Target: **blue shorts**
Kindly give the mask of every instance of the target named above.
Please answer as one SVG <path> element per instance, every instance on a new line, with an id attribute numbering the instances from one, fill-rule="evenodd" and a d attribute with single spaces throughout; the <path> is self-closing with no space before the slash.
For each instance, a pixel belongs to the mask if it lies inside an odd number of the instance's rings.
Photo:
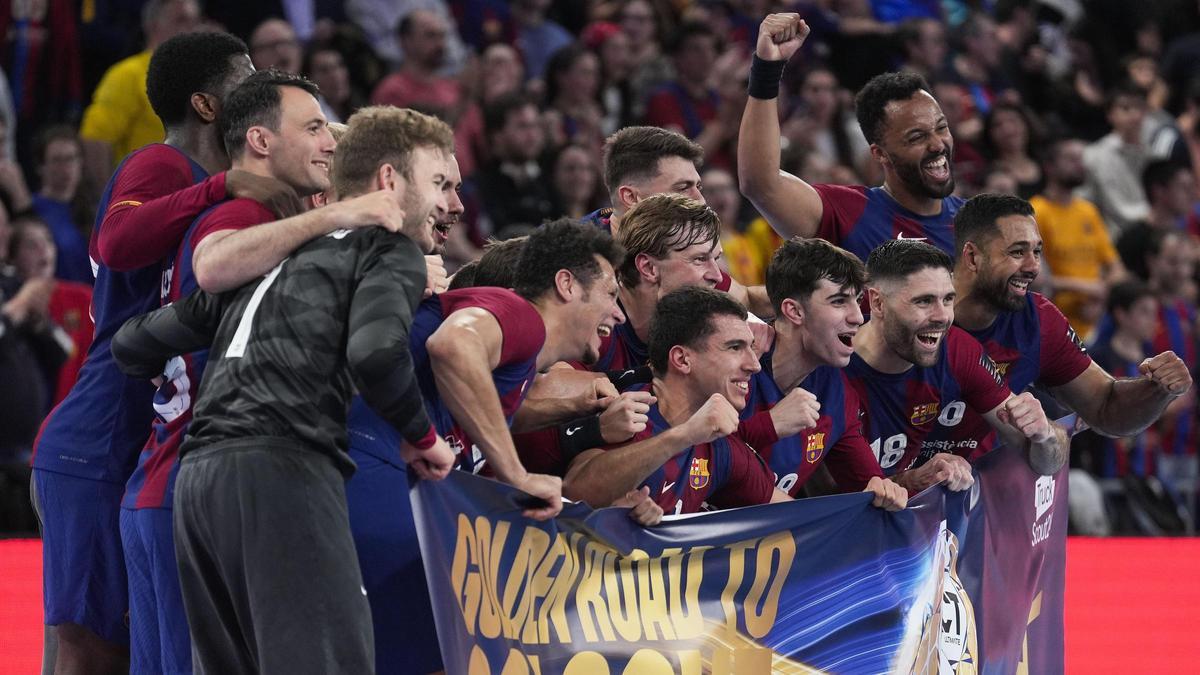
<path id="1" fill-rule="evenodd" d="M 129 644 L 127 580 L 119 529 L 120 504 L 125 486 L 35 468 L 34 475 L 43 529 L 43 594 L 46 625 L 77 624 L 90 630 L 106 641 L 121 645 Z"/>
<path id="2" fill-rule="evenodd" d="M 173 512 L 167 508 L 123 509 L 120 515 L 120 527 L 128 577 L 130 616 L 130 645 L 131 673 L 187 674 L 192 672 L 190 635 L 181 592 L 173 538 Z"/>
<path id="3" fill-rule="evenodd" d="M 378 675 L 405 673 L 421 674 L 442 670 L 442 663 L 432 609 L 408 493 L 407 470 L 385 462 L 372 455 L 355 450 L 352 443 L 349 454 L 357 465 L 357 470 L 345 486 L 350 522 L 372 615 Z"/>

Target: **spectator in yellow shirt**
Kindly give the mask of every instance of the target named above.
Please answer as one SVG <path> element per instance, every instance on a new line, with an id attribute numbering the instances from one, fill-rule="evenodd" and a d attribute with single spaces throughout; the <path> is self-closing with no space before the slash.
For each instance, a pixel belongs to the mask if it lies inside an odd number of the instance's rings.
<path id="1" fill-rule="evenodd" d="M 149 0 L 143 7 L 142 20 L 147 42 L 145 50 L 116 63 L 104 74 L 83 117 L 80 132 L 85 147 L 85 169 L 97 185 L 105 185 L 119 161 L 132 151 L 150 143 L 161 142 L 165 135 L 162 123 L 152 110 L 146 94 L 146 79 L 151 54 L 158 45 L 175 35 L 199 29 L 201 16 L 197 0 Z"/>
<path id="2" fill-rule="evenodd" d="M 718 168 L 708 168 L 702 175 L 702 190 L 706 202 L 719 215 L 722 227 L 721 241 L 724 252 L 724 261 L 730 276 L 747 287 L 765 284 L 765 270 L 778 243 L 770 240 L 764 242 L 751 236 L 750 232 L 739 229 L 739 215 L 743 200 L 734 179 L 729 171 Z M 766 226 L 767 231 L 779 242 L 779 238 Z"/>
<path id="3" fill-rule="evenodd" d="M 1095 205 L 1075 195 L 1074 190 L 1084 184 L 1087 175 L 1083 159 L 1085 144 L 1077 139 L 1061 139 L 1050 144 L 1044 162 L 1045 189 L 1031 200 L 1044 243 L 1044 258 L 1053 276 L 1052 297 L 1079 335 L 1087 336 L 1103 312 L 1109 288 L 1126 274 L 1110 238 L 1107 227 Z"/>

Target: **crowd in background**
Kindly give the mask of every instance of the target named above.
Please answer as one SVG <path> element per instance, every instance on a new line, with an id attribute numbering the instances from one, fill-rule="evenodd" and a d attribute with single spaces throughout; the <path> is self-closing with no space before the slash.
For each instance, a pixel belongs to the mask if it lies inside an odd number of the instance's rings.
<path id="1" fill-rule="evenodd" d="M 702 193 L 721 217 L 727 271 L 743 285 L 758 285 L 780 239 L 739 193 L 735 160 L 746 80 L 760 18 L 773 11 L 799 11 L 813 31 L 785 75 L 781 96 L 782 168 L 812 183 L 879 184 L 882 174 L 853 115 L 853 94 L 874 74 L 906 67 L 928 80 L 954 132 L 954 174 L 964 197 L 985 191 L 1016 194 L 1032 201 L 1045 243 L 1045 267 L 1037 286 L 1062 309 L 1099 363 L 1115 375 L 1134 374 L 1144 356 L 1171 348 L 1195 368 L 1196 264 L 1200 230 L 1200 6 L 1189 0 L 820 0 L 555 0 L 333 0 L 257 2 L 174 0 L 97 1 L 0 2 L 0 296 L 4 318 L 0 352 L 0 531 L 23 528 L 27 454 L 43 416 L 69 389 L 91 339 L 89 237 L 100 193 L 120 158 L 146 143 L 162 140 L 163 129 L 145 97 L 150 51 L 174 34 L 216 25 L 245 38 L 255 66 L 304 74 L 320 86 L 323 111 L 330 121 L 342 121 L 363 104 L 390 104 L 435 114 L 454 126 L 466 210 L 446 249 L 450 268 L 477 258 L 489 239 L 511 238 L 558 216 L 580 217 L 606 205 L 600 153 L 605 138 L 625 125 L 644 124 L 679 130 L 706 149 Z M 1179 532 L 1189 528 L 1195 495 L 1196 399 L 1192 391 L 1171 406 L 1161 423 L 1136 438 L 1113 440 L 1085 432 L 1076 438 L 1071 463 L 1098 479 L 1079 489 L 1099 488 L 1109 496 L 1116 532 Z"/>

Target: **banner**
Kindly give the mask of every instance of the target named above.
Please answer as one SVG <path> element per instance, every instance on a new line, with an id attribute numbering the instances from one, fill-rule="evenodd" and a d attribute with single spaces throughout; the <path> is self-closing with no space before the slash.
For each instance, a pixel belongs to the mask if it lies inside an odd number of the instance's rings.
<path id="1" fill-rule="evenodd" d="M 650 529 L 635 525 L 620 508 L 595 510 L 572 503 L 552 522 L 536 523 L 520 516 L 523 494 L 497 482 L 455 471 L 441 483 L 420 482 L 411 494 L 445 667 L 450 674 L 718 673 L 917 672 L 969 673 L 1058 672 L 1062 670 L 1062 593 L 1066 511 L 1065 469 L 1056 477 L 1035 476 L 1019 453 L 1001 449 L 980 462 L 975 488 L 955 494 L 937 486 L 914 497 L 904 511 L 889 513 L 871 506 L 868 494 L 851 494 L 672 518 Z"/>

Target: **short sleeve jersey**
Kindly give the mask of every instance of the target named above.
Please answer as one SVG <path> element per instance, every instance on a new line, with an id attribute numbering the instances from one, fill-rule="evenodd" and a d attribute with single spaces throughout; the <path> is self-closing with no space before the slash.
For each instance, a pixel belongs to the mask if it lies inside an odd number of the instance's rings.
<path id="1" fill-rule="evenodd" d="M 292 446 L 324 453 L 347 475 L 354 470 L 347 453 L 347 410 L 354 387 L 347 356 L 350 345 L 383 321 L 378 311 L 407 318 L 415 311 L 425 287 L 425 261 L 419 249 L 409 238 L 376 227 L 351 231 L 341 230 L 308 242 L 258 282 L 222 296 L 224 310 L 210 353 L 192 423 L 180 451 L 181 458 L 197 448 L 223 442 L 248 439 L 281 439 Z M 420 406 L 415 383 L 410 392 L 416 411 L 406 419 L 402 434 L 411 441 L 429 431 L 429 420 Z M 407 334 L 370 337 L 375 340 L 407 339 Z M 365 381 L 359 386 L 378 390 L 378 383 Z"/>
<path id="2" fill-rule="evenodd" d="M 208 355 L 207 349 L 175 357 L 168 362 L 163 383 L 158 387 L 153 400 L 154 418 L 150 435 L 139 456 L 137 465 L 127 484 L 122 506 L 128 509 L 172 507 L 174 481 L 178 468 L 178 453 L 192 418 L 192 405 L 197 398 Z M 219 230 L 237 230 L 275 220 L 274 214 L 259 203 L 249 199 L 234 199 L 210 208 L 200 215 L 189 229 L 173 261 L 163 272 L 161 301 L 164 306 L 181 299 L 198 288 L 192 265 L 194 249 L 207 235 Z"/>
<path id="3" fill-rule="evenodd" d="M 981 345 L 994 364 L 1003 381 L 1012 392 L 1022 393 L 1034 382 L 1046 387 L 1055 387 L 1069 383 L 1085 371 L 1092 362 L 1080 340 L 1061 311 L 1042 295 L 1029 292 L 1023 309 L 1015 312 L 1000 312 L 992 325 L 985 329 L 969 332 Z M 959 415 L 948 415 L 940 419 L 930 440 L 936 442 L 937 451 L 953 452 L 972 461 L 996 446 L 996 436 L 984 418 L 968 407 Z"/>
<path id="4" fill-rule="evenodd" d="M 883 475 L 868 443 L 863 436 L 855 390 L 848 384 L 842 369 L 822 365 L 804 378 L 799 386 L 816 396 L 821 406 L 817 425 L 794 435 L 779 439 L 771 444 L 756 448 L 774 473 L 777 487 L 792 496 L 797 496 L 805 483 L 822 463 L 826 463 L 839 487 L 847 491 L 861 491 L 872 476 Z M 773 378 L 774 347 L 761 358 L 762 369 L 752 377 L 750 395 L 740 417 L 745 420 L 762 411 L 769 410 L 786 396 Z"/>
<path id="5" fill-rule="evenodd" d="M 923 239 L 950 255 L 954 256 L 953 218 L 966 200 L 956 196 L 943 197 L 941 212 L 933 216 L 921 216 L 901 206 L 881 187 L 848 186 L 820 184 L 813 186 L 822 200 L 823 208 L 817 236 L 848 250 L 863 260 L 867 259 L 871 251 L 885 241 L 892 239 Z"/>
<path id="6" fill-rule="evenodd" d="M 845 371 L 860 403 L 863 431 L 885 475 L 890 476 L 913 467 L 923 453 L 932 453 L 940 449 L 930 437 L 941 420 L 947 422 L 961 417 L 967 409 L 983 416 L 1008 398 L 1010 391 L 1002 382 L 996 367 L 973 338 L 957 327 L 951 327 L 940 348 L 938 362 L 932 367 L 912 367 L 902 373 L 882 373 L 871 367 L 856 353 Z"/>
<path id="7" fill-rule="evenodd" d="M 155 390 L 149 382 L 124 377 L 111 356 L 111 338 L 128 319 L 158 308 L 164 265 L 157 264 L 126 272 L 115 271 L 102 263 L 97 252 L 97 239 L 103 235 L 109 213 L 203 182 L 209 176 L 200 165 L 172 146 L 157 144 L 140 149 L 122 160 L 99 201 L 91 245 L 92 264 L 95 275 L 91 312 L 95 326 L 94 337 L 73 389 L 46 419 L 35 445 L 34 468 L 124 485 L 134 468 L 138 452 L 145 442 L 153 416 L 151 401 Z M 181 200 L 175 205 L 190 221 L 201 211 L 196 200 Z"/>
<path id="8" fill-rule="evenodd" d="M 649 486 L 651 496 L 666 514 L 688 514 L 716 508 L 721 509 L 769 503 L 773 494 L 774 484 L 773 475 L 764 460 L 735 433 L 711 442 L 690 447 L 677 454 L 643 481 L 641 486 Z M 607 450 L 646 440 L 671 428 L 654 403 L 648 414 L 649 422 L 644 430 L 626 442 L 607 446 Z"/>
<path id="9" fill-rule="evenodd" d="M 473 287 L 439 294 L 426 299 L 417 310 L 410 335 L 410 346 L 414 359 L 414 369 L 432 421 L 437 431 L 460 455 L 460 468 L 477 473 L 484 467 L 482 453 L 451 413 L 438 391 L 426 342 L 452 313 L 469 308 L 480 308 L 494 316 L 500 326 L 503 338 L 500 361 L 491 374 L 506 419 L 510 424 L 536 374 L 536 361 L 546 338 L 544 322 L 530 303 L 510 290 L 491 287 Z"/>

